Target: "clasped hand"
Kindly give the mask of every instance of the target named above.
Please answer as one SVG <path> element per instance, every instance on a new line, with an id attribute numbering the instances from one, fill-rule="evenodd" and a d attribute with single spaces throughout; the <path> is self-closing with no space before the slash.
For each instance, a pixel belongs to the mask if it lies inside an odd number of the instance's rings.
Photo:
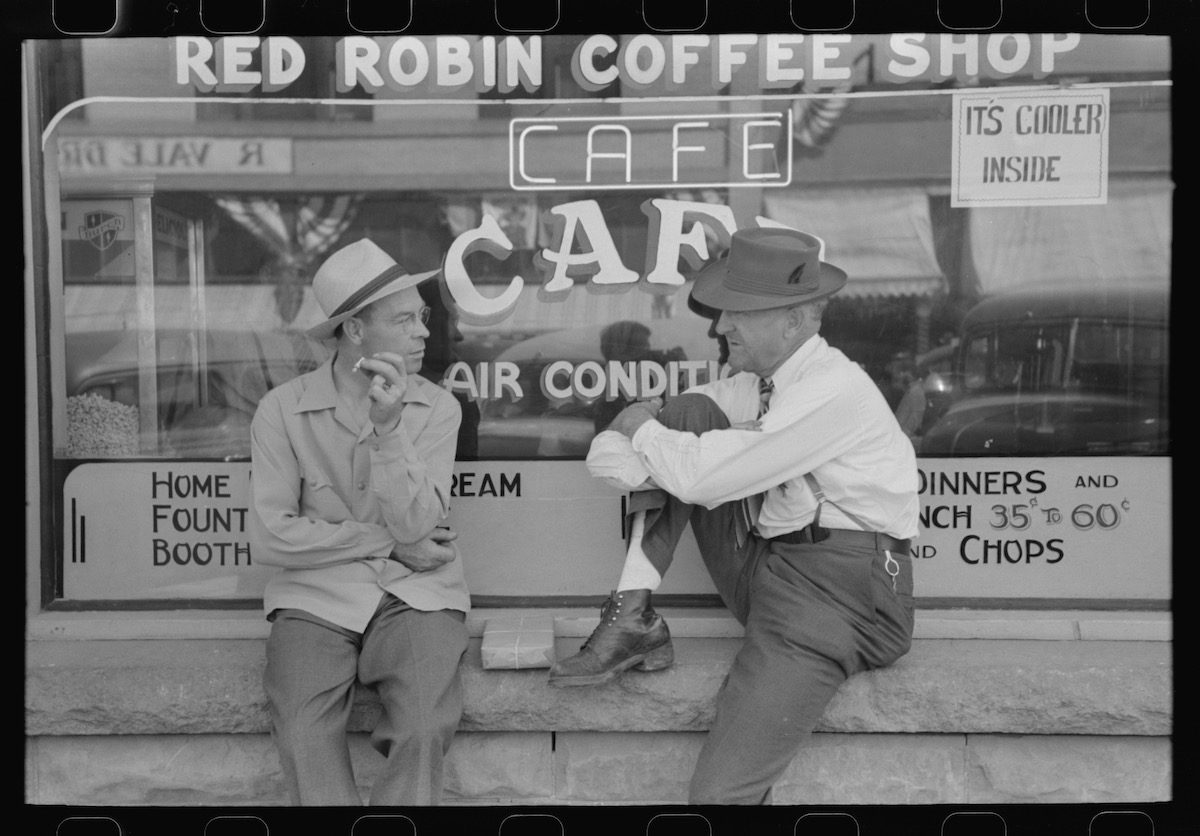
<path id="1" fill-rule="evenodd" d="M 412 544 L 396 544 L 387 558 L 400 563 L 415 572 L 427 572 L 438 568 L 454 559 L 456 552 L 451 544 L 457 537 L 456 533 L 446 528 L 437 528 L 424 538 Z"/>
<path id="2" fill-rule="evenodd" d="M 656 418 L 663 405 L 662 398 L 652 398 L 647 400 L 637 401 L 624 408 L 612 421 L 607 428 L 632 438 L 640 426 L 648 421 Z"/>

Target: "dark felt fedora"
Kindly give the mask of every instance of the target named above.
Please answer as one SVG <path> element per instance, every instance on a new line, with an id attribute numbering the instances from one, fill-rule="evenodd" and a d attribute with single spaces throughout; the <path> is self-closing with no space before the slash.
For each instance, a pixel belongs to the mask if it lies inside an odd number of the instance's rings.
<path id="1" fill-rule="evenodd" d="M 796 230 L 777 228 L 755 228 L 734 232 L 728 250 L 721 258 L 701 271 L 695 279 L 690 298 L 700 305 L 723 311 L 752 311 L 784 307 L 820 299 L 835 293 L 845 285 L 848 277 L 844 271 L 819 259 L 821 243 L 816 237 Z"/>

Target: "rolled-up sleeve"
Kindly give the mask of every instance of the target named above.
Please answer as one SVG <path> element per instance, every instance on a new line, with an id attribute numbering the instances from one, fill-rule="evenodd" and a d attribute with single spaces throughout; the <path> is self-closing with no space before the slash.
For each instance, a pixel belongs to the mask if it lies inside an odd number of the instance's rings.
<path id="1" fill-rule="evenodd" d="M 805 389 L 786 392 L 761 420 L 761 430 L 733 428 L 709 431 L 701 435 L 671 429 L 654 420 L 646 422 L 634 433 L 630 444 L 656 483 L 676 497 L 711 508 L 728 501 L 760 493 L 785 481 L 801 476 L 853 447 L 862 437 L 862 425 L 854 405 L 854 397 L 821 378 Z"/>
<path id="2" fill-rule="evenodd" d="M 391 432 L 371 441 L 371 489 L 377 499 L 390 536 L 398 543 L 413 543 L 427 536 L 448 513 L 458 433 L 462 418 L 459 402 L 447 394 L 434 398 L 423 426 L 415 433 L 405 419 Z"/>
<path id="3" fill-rule="evenodd" d="M 650 479 L 650 473 L 626 436 L 616 431 L 606 430 L 594 436 L 585 461 L 590 475 L 619 490 L 628 491 L 651 488 L 655 486 Z"/>
<path id="4" fill-rule="evenodd" d="M 251 429 L 251 505 L 248 522 L 255 561 L 267 565 L 298 569 L 311 568 L 389 555 L 394 545 L 392 535 L 384 525 L 354 520 L 348 507 L 341 522 L 316 518 L 302 514 L 300 496 L 303 474 L 285 427 L 278 400 L 267 397 L 256 412 Z"/>

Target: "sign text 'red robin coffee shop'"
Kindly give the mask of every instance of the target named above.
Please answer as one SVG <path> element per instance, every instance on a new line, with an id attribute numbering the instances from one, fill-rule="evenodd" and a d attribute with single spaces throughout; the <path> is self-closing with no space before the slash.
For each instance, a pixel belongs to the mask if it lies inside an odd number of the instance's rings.
<path id="1" fill-rule="evenodd" d="M 457 397 L 463 412 L 449 517 L 476 604 L 576 602 L 606 595 L 624 552 L 623 494 L 589 476 L 583 462 L 591 440 L 629 400 L 676 394 L 725 373 L 722 340 L 687 298 L 697 271 L 724 254 L 736 229 L 780 226 L 814 232 L 850 279 L 830 304 L 821 333 L 874 378 L 919 454 L 921 535 L 912 544 L 917 599 L 983 606 L 1054 601 L 1086 606 L 1160 606 L 1170 599 L 1171 510 L 1166 299 L 1170 226 L 1168 50 L 1157 40 L 1074 35 L 677 35 L 670 36 L 398 37 L 249 37 L 95 40 L 70 45 L 90 96 L 56 102 L 41 148 L 52 260 L 49 329 L 55 521 L 43 605 L 80 608 L 258 601 L 271 569 L 256 562 L 247 532 L 250 416 L 266 391 L 325 362 L 331 348 L 303 337 L 320 316 L 310 279 L 329 252 L 367 236 L 412 271 L 437 270 L 423 373 Z M 656 596 L 718 604 L 691 534 Z"/>

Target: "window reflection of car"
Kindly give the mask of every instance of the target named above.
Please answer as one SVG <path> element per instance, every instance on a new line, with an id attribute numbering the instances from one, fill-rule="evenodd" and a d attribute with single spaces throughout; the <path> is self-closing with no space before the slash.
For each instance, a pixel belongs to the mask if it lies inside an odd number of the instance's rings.
<path id="1" fill-rule="evenodd" d="M 923 406 L 921 410 L 920 423 L 916 430 L 910 433 L 915 443 L 919 445 L 920 438 L 946 410 L 957 392 L 954 371 L 954 361 L 958 343 L 956 338 L 947 343 L 936 347 L 916 356 L 914 362 L 915 371 L 914 376 L 919 383 L 920 390 L 923 396 Z"/>
<path id="2" fill-rule="evenodd" d="M 237 458 L 249 456 L 249 425 L 260 398 L 273 387 L 320 364 L 324 350 L 297 332 L 255 332 L 243 330 L 209 330 L 199 340 L 196 332 L 184 329 L 159 329 L 140 357 L 140 331 L 79 332 L 68 334 L 66 342 L 68 413 L 77 425 L 69 428 L 73 456 L 106 455 L 161 455 L 191 458 Z M 156 415 L 149 421 L 139 415 L 142 386 L 148 382 L 156 386 Z M 114 417 L 127 419 L 137 437 L 113 444 L 111 423 Z M 153 362 L 152 371 L 142 372 L 144 362 Z M 96 434 L 105 435 L 102 445 Z"/>
<path id="3" fill-rule="evenodd" d="M 521 397 L 505 396 L 483 401 L 479 430 L 479 455 L 486 459 L 584 458 L 599 425 L 611 419 L 613 405 L 604 398 L 552 397 L 543 390 L 542 375 L 547 366 L 556 361 L 566 361 L 573 367 L 590 360 L 605 366 L 606 358 L 602 345 L 602 333 L 612 333 L 612 325 L 598 325 L 539 334 L 507 348 L 495 356 L 494 362 L 513 362 L 518 368 Z M 663 364 L 670 360 L 717 360 L 717 344 L 707 336 L 708 321 L 693 315 L 677 318 L 613 324 L 634 326 L 629 332 L 647 337 L 640 354 L 631 351 L 612 358 L 624 363 L 636 359 Z M 556 377 L 557 386 L 570 388 L 567 374 Z"/>
<path id="4" fill-rule="evenodd" d="M 965 315 L 952 372 L 941 380 L 950 394 L 947 403 L 940 405 L 921 441 L 921 454 L 959 456 L 1157 454 L 1168 452 L 1168 287 L 1158 283 L 1127 287 L 1085 286 L 1019 289 L 981 301 Z"/>

